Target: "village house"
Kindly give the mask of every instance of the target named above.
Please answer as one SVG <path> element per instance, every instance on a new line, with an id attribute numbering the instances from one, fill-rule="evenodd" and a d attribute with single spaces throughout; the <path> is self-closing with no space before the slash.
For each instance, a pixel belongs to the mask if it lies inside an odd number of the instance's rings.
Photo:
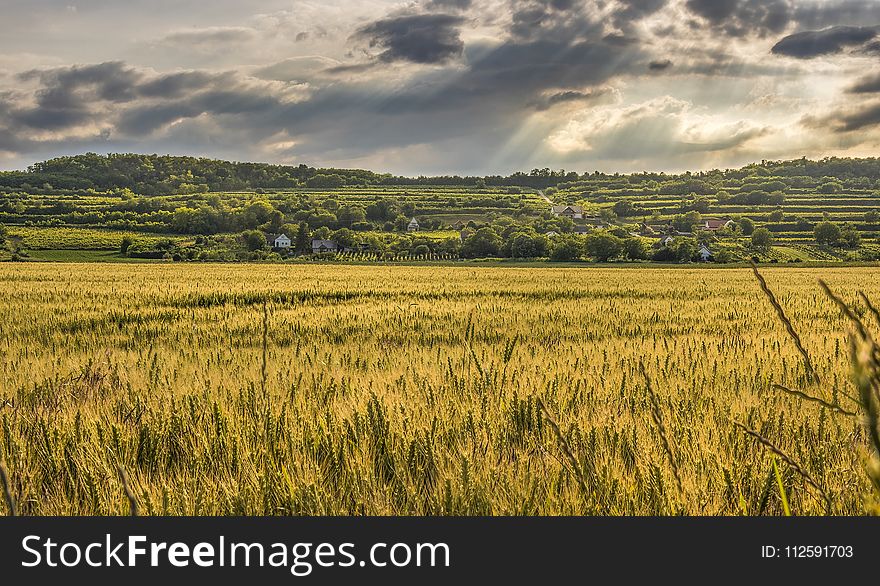
<path id="1" fill-rule="evenodd" d="M 700 250 L 699 248 L 698 254 L 703 262 L 707 262 L 713 259 L 714 256 L 710 249 L 705 245 L 701 245 Z"/>
<path id="2" fill-rule="evenodd" d="M 586 225 L 576 225 L 572 231 L 576 234 L 586 234 L 590 232 L 592 228 Z"/>
<path id="3" fill-rule="evenodd" d="M 337 252 L 338 248 L 337 244 L 333 241 L 329 240 L 317 239 L 313 239 L 311 245 L 312 249 L 312 253 L 318 253 Z"/>
<path id="4" fill-rule="evenodd" d="M 724 228 L 728 228 L 736 224 L 733 220 L 715 219 L 706 219 L 701 227 L 702 230 L 707 231 L 717 231 Z"/>
<path id="5" fill-rule="evenodd" d="M 410 221 L 407 226 L 407 232 L 415 232 L 419 231 L 420 227 L 419 223 L 415 217 L 413 217 Z"/>
<path id="6" fill-rule="evenodd" d="M 284 234 L 276 235 L 270 233 L 267 237 L 267 242 L 272 248 L 279 249 L 289 249 L 291 246 L 291 241 L 289 237 Z"/>
<path id="7" fill-rule="evenodd" d="M 582 219 L 584 215 L 583 207 L 575 205 L 554 205 L 551 209 L 554 216 L 558 217 L 562 216 L 571 218 L 572 219 Z"/>

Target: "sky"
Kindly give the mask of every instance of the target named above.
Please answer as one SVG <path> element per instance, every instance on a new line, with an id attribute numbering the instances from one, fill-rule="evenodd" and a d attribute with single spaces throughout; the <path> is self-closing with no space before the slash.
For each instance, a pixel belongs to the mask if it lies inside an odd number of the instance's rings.
<path id="1" fill-rule="evenodd" d="M 233 160 L 368 169 L 405 175 L 492 174 L 546 167 L 586 172 L 678 171 L 733 167 L 764 159 L 835 156 L 877 156 L 880 152 L 880 0 L 417 0 L 405 2 L 370 0 L 277 1 L 273 0 L 0 0 L 0 169 L 17 169 L 50 157 L 88 152 L 131 152 L 202 156 Z"/>

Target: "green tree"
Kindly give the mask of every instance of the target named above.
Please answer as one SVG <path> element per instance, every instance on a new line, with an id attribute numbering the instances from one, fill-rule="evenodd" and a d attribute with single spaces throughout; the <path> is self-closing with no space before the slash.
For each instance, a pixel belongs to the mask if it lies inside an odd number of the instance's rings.
<path id="1" fill-rule="evenodd" d="M 502 238 L 491 227 L 484 227 L 479 229 L 465 240 L 462 245 L 461 253 L 463 257 L 470 258 L 481 258 L 498 256 L 503 242 Z"/>
<path id="2" fill-rule="evenodd" d="M 330 239 L 331 235 L 331 230 L 326 226 L 322 226 L 313 231 L 313 238 L 318 239 L 326 240 Z"/>
<path id="3" fill-rule="evenodd" d="M 865 213 L 864 221 L 868 224 L 872 224 L 872 225 L 880 223 L 880 211 L 872 210 Z"/>
<path id="4" fill-rule="evenodd" d="M 301 222 L 298 226 L 294 243 L 294 248 L 297 253 L 303 254 L 311 251 L 311 239 L 307 222 Z"/>
<path id="5" fill-rule="evenodd" d="M 258 230 L 246 230 L 241 233 L 240 237 L 247 250 L 254 251 L 260 250 L 266 247 L 267 243 L 265 234 Z"/>
<path id="6" fill-rule="evenodd" d="M 755 228 L 754 223 L 750 218 L 746 217 L 741 217 L 738 222 L 740 226 L 742 234 L 747 236 L 752 235 Z"/>
<path id="7" fill-rule="evenodd" d="M 770 222 L 778 223 L 783 221 L 785 217 L 783 210 L 777 209 L 770 213 L 768 218 Z"/>
<path id="8" fill-rule="evenodd" d="M 343 226 L 350 227 L 355 223 L 364 222 L 366 219 L 366 214 L 364 208 L 354 205 L 347 205 L 340 208 L 336 215 L 339 223 Z"/>
<path id="9" fill-rule="evenodd" d="M 357 233 L 347 228 L 342 228 L 332 233 L 331 239 L 341 248 L 353 249 L 357 247 L 358 241 L 358 237 Z"/>
<path id="10" fill-rule="evenodd" d="M 626 257 L 632 260 L 642 260 L 648 258 L 648 249 L 643 239 L 634 237 L 625 239 L 623 244 L 624 246 L 624 252 Z"/>
<path id="11" fill-rule="evenodd" d="M 766 227 L 759 227 L 754 230 L 751 236 L 751 243 L 754 248 L 765 253 L 770 251 L 772 247 L 773 239 L 771 232 Z"/>
<path id="12" fill-rule="evenodd" d="M 580 259 L 583 254 L 584 248 L 582 239 L 575 236 L 567 235 L 559 238 L 554 242 L 550 257 L 551 261 L 571 261 Z"/>
<path id="13" fill-rule="evenodd" d="M 826 220 L 815 225 L 814 232 L 814 236 L 817 243 L 822 245 L 833 246 L 841 239 L 841 231 L 838 225 Z"/>
<path id="14" fill-rule="evenodd" d="M 677 260 L 684 262 L 693 260 L 697 253 L 698 249 L 695 240 L 691 239 L 682 239 L 676 242 L 675 255 Z"/>
<path id="15" fill-rule="evenodd" d="M 840 243 L 847 248 L 854 249 L 858 248 L 860 246 L 861 236 L 858 230 L 852 225 L 847 224 L 840 230 Z"/>
<path id="16" fill-rule="evenodd" d="M 673 218 L 672 224 L 675 229 L 682 232 L 692 232 L 694 225 L 699 223 L 702 216 L 698 211 L 693 210 L 682 215 L 678 215 Z"/>
<path id="17" fill-rule="evenodd" d="M 606 262 L 612 258 L 620 256 L 624 249 L 622 240 L 618 237 L 607 233 L 600 232 L 589 235 L 586 239 L 586 250 L 587 254 L 601 262 Z"/>
<path id="18" fill-rule="evenodd" d="M 519 232 L 514 234 L 510 238 L 510 255 L 515 258 L 535 258 L 548 256 L 549 251 L 549 241 L 546 236 L 537 234 L 533 232 Z"/>
<path id="19" fill-rule="evenodd" d="M 120 243 L 120 253 L 124 255 L 128 250 L 134 242 L 133 238 L 129 236 L 124 236 Z M 2 245 L 2 235 L 0 235 L 0 245 Z"/>
<path id="20" fill-rule="evenodd" d="M 822 184 L 819 188 L 819 193 L 827 194 L 838 193 L 842 191 L 843 187 L 841 183 L 837 181 L 830 181 Z"/>
<path id="21" fill-rule="evenodd" d="M 622 217 L 626 217 L 638 214 L 639 210 L 635 207 L 631 201 L 627 200 L 618 200 L 613 206 L 613 210 L 617 216 Z"/>

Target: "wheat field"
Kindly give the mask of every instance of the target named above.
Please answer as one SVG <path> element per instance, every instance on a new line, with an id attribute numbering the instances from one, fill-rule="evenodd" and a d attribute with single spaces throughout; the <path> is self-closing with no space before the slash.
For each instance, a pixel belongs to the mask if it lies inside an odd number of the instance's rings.
<path id="1" fill-rule="evenodd" d="M 762 272 L 800 336 L 821 382 L 812 382 L 800 354 L 749 270 L 681 268 L 512 268 L 461 266 L 241 265 L 204 264 L 122 265 L 32 263 L 0 265 L 0 459 L 6 466 L 9 492 L 21 515 L 48 515 L 183 514 L 192 515 L 703 515 L 864 514 L 871 485 L 865 469 L 870 450 L 860 420 L 772 388 L 773 382 L 803 391 L 855 412 L 845 320 L 816 284 L 820 277 L 848 302 L 856 303 L 858 290 L 880 300 L 877 268 L 768 268 Z M 791 460 L 776 456 L 736 424 L 757 432 Z"/>

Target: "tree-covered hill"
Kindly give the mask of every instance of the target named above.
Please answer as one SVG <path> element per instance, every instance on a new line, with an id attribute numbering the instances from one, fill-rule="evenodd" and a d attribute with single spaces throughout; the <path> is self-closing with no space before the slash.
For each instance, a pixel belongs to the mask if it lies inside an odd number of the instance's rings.
<path id="1" fill-rule="evenodd" d="M 158 155 L 120 154 L 100 155 L 88 153 L 81 155 L 57 158 L 32 165 L 26 170 L 0 173 L 0 190 L 81 191 L 89 189 L 100 191 L 128 189 L 139 195 L 161 195 L 262 189 L 327 188 L 351 186 L 459 185 L 518 186 L 542 189 L 550 187 L 568 188 L 581 183 L 607 188 L 654 185 L 659 193 L 685 195 L 692 192 L 702 196 L 716 193 L 725 182 L 749 178 L 778 177 L 791 187 L 815 187 L 834 181 L 851 188 L 880 189 L 880 158 L 827 158 L 819 160 L 764 161 L 735 169 L 676 174 L 646 172 L 626 174 L 539 169 L 504 176 L 494 175 L 482 177 L 465 176 L 403 177 L 355 169 L 321 169 L 302 164 L 295 166 L 232 162 L 201 158 Z"/>

